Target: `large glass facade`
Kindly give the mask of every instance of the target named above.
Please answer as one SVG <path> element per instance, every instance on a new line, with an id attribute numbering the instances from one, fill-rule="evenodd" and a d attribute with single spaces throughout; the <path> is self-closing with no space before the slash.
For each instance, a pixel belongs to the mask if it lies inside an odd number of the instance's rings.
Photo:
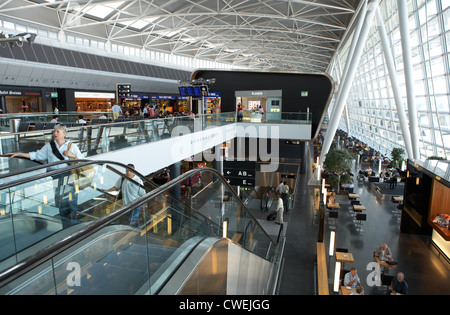
<path id="1" fill-rule="evenodd" d="M 442 0 L 407 0 L 408 7 L 409 37 L 412 59 L 413 82 L 419 132 L 419 147 L 421 160 L 432 157 L 450 158 L 450 67 L 449 61 L 450 41 L 450 1 Z M 368 144 L 375 149 L 389 156 L 394 147 L 405 147 L 398 114 L 378 28 L 375 19 L 364 47 L 364 51 L 359 64 L 347 102 L 348 121 L 343 114 L 339 127 Z M 397 0 L 380 0 L 380 9 L 386 31 L 395 63 L 398 85 L 402 95 L 402 104 L 409 119 L 403 57 L 397 4 Z M 338 88 L 346 62 L 351 40 L 348 40 L 335 57 L 329 72 L 335 80 Z"/>

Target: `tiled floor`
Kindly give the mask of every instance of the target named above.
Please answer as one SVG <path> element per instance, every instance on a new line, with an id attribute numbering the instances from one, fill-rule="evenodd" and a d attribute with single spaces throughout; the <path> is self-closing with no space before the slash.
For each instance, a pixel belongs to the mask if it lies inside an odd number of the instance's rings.
<path id="1" fill-rule="evenodd" d="M 373 253 L 376 248 L 383 243 L 387 243 L 392 250 L 394 259 L 398 262 L 398 267 L 391 270 L 389 274 L 394 275 L 399 271 L 403 271 L 410 290 L 410 294 L 421 295 L 445 295 L 450 294 L 450 266 L 440 258 L 428 243 L 428 237 L 416 235 L 400 233 L 399 229 L 400 219 L 391 212 L 397 208 L 388 195 L 383 199 L 376 195 L 371 187 L 371 183 L 365 182 L 355 182 L 355 193 L 360 194 L 360 202 L 367 207 L 367 221 L 363 223 L 363 231 L 359 232 L 355 229 L 349 201 L 346 195 L 338 195 L 337 200 L 340 204 L 338 223 L 336 227 L 336 247 L 347 248 L 353 255 L 355 260 L 353 264 L 346 263 L 345 268 L 355 266 L 362 281 L 366 294 L 371 295 L 385 294 L 380 288 L 371 285 L 367 278 L 373 270 L 366 270 L 368 263 L 373 261 Z M 283 267 L 278 295 L 310 295 L 315 294 L 315 277 L 316 243 L 318 235 L 318 220 L 314 217 L 313 204 L 313 186 L 307 184 L 312 173 L 307 174 L 301 174 L 297 184 L 295 198 L 295 209 L 283 219 L 288 223 L 286 234 L 286 243 Z M 332 289 L 335 260 L 334 256 L 329 258 L 329 281 L 331 294 L 335 294 Z M 326 222 L 324 239 L 327 249 L 330 231 Z M 258 210 L 253 212 L 262 222 L 267 214 Z M 273 223 L 268 221 L 265 225 Z"/>

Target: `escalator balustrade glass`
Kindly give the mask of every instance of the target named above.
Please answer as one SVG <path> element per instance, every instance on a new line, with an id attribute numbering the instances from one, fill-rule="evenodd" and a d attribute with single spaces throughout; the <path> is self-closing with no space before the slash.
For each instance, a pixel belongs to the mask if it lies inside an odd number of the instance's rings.
<path id="1" fill-rule="evenodd" d="M 41 173 L 18 183 L 10 182 L 0 186 L 3 213 L 0 218 L 2 242 L 9 242 L 15 245 L 2 253 L 0 280 L 0 294 L 157 294 L 195 248 L 207 238 L 219 239 L 224 235 L 248 250 L 270 261 L 277 260 L 278 249 L 224 179 L 217 171 L 208 168 L 189 171 L 159 187 L 152 186 L 150 181 L 126 166 L 116 163 L 98 162 L 83 162 L 77 166 L 92 165 L 94 172 L 90 184 L 79 189 L 70 178 L 70 170 L 78 167 L 74 164 L 64 169 Z M 124 176 L 128 171 L 141 180 L 143 184 L 136 186 L 145 190 L 144 195 L 124 205 L 121 195 L 110 188 L 129 178 Z M 66 215 L 61 209 L 71 209 L 71 202 L 76 204 L 76 216 Z M 132 223 L 131 217 L 138 219 Z"/>

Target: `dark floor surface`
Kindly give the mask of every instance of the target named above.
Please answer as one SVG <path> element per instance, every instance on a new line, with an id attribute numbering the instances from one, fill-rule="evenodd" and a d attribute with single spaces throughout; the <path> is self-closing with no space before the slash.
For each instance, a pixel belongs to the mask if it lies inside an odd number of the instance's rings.
<path id="1" fill-rule="evenodd" d="M 369 263 L 373 261 L 373 251 L 383 243 L 387 243 L 393 253 L 393 257 L 398 263 L 398 267 L 389 271 L 389 275 L 396 275 L 399 271 L 403 272 L 409 287 L 410 294 L 417 295 L 450 295 L 450 266 L 436 251 L 429 243 L 430 237 L 426 236 L 400 233 L 400 216 L 393 214 L 392 210 L 396 210 L 397 204 L 392 202 L 388 191 L 384 190 L 385 194 L 380 196 L 367 180 L 363 182 L 355 181 L 355 188 L 354 192 L 360 195 L 359 201 L 366 206 L 367 221 L 363 222 L 362 231 L 358 232 L 355 227 L 351 213 L 350 203 L 346 195 L 338 195 L 336 200 L 340 205 L 338 221 L 336 227 L 336 248 L 346 248 L 354 255 L 355 263 L 345 263 L 345 269 L 356 266 L 366 295 L 381 295 L 386 293 L 382 287 L 374 286 L 370 284 L 372 277 L 368 281 L 368 276 L 373 273 L 373 269 L 366 270 Z M 313 209 L 313 191 L 315 186 L 307 184 L 312 173 L 307 174 L 300 174 L 295 189 L 295 197 L 294 210 L 289 214 L 285 214 L 284 219 L 286 223 L 286 242 L 278 295 L 316 295 L 315 275 L 316 251 L 316 244 L 318 237 L 318 220 Z M 335 266 L 335 256 L 328 258 L 330 294 L 340 294 L 333 292 L 333 278 Z M 325 220 L 324 240 L 327 250 L 329 241 L 330 230 L 329 221 Z M 251 210 L 257 218 L 263 221 L 268 213 L 256 210 Z M 268 221 L 265 225 L 273 223 Z M 356 165 L 355 170 L 360 168 Z"/>

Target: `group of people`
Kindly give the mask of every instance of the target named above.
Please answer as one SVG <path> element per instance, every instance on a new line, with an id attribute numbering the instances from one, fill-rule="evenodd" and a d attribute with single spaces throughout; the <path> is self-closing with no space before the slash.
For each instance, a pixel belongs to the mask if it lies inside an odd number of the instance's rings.
<path id="1" fill-rule="evenodd" d="M 356 267 L 351 267 L 349 271 L 344 275 L 343 284 L 344 286 L 352 288 L 353 290 L 351 294 L 354 295 L 365 295 L 364 290 L 361 283 L 361 280 L 358 274 Z M 397 277 L 393 277 L 386 294 L 388 295 L 395 294 L 400 294 L 407 295 L 409 292 L 408 285 L 405 280 L 405 276 L 403 272 L 398 272 L 396 276 Z M 377 257 L 381 260 L 389 260 L 393 257 L 390 249 L 386 243 L 384 243 L 375 250 L 374 254 L 374 258 Z"/>

